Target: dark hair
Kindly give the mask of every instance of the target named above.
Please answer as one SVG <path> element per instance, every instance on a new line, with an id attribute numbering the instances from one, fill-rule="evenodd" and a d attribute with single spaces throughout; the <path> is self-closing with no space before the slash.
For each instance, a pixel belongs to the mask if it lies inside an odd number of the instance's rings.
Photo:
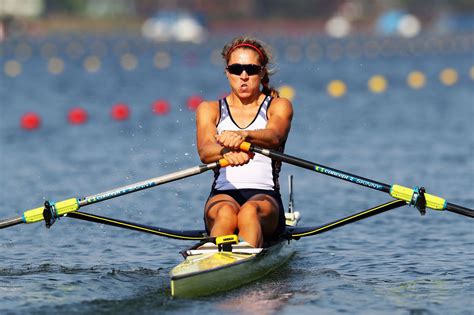
<path id="1" fill-rule="evenodd" d="M 244 36 L 240 36 L 235 38 L 230 42 L 224 46 L 221 54 L 225 61 L 227 66 L 230 56 L 234 49 L 238 48 L 251 49 L 255 50 L 259 56 L 259 60 L 261 64 L 264 68 L 265 73 L 261 81 L 263 87 L 261 92 L 272 97 L 279 97 L 279 94 L 277 90 L 269 85 L 270 81 L 269 75 L 272 75 L 276 71 L 268 66 L 271 65 L 272 56 L 267 45 L 261 41 L 251 37 Z"/>

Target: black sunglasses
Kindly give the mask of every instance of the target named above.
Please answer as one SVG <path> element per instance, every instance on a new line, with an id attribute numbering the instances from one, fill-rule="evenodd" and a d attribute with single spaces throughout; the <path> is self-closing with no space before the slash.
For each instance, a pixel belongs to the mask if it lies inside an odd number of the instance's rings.
<path id="1" fill-rule="evenodd" d="M 227 71 L 232 74 L 235 75 L 239 75 L 244 71 L 249 75 L 255 75 L 259 74 L 262 70 L 263 66 L 252 64 L 231 64 L 226 67 Z"/>

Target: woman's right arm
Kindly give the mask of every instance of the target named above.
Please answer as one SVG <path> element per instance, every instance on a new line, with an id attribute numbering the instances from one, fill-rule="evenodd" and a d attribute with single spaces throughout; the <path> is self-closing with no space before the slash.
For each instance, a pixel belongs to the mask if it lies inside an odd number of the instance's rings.
<path id="1" fill-rule="evenodd" d="M 218 106 L 216 106 L 215 102 L 208 102 L 204 101 L 199 105 L 196 111 L 196 127 L 197 149 L 200 158 L 203 163 L 210 163 L 218 160 L 223 157 L 221 152 L 223 147 L 217 143 L 215 136 L 217 133 L 216 123 L 218 118 Z"/>

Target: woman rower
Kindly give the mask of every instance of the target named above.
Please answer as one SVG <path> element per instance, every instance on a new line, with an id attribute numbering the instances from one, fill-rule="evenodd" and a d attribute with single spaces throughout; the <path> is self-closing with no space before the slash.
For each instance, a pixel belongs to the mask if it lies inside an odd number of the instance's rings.
<path id="1" fill-rule="evenodd" d="M 218 101 L 206 101 L 200 104 L 196 113 L 197 135 L 197 148 L 202 163 L 209 163 L 224 157 L 231 165 L 217 170 L 210 195 L 205 205 L 204 214 L 206 228 L 212 237 L 233 234 L 238 234 L 240 240 L 254 247 L 262 247 L 265 242 L 276 238 L 284 231 L 285 225 L 284 209 L 280 195 L 278 179 L 281 163 L 259 154 L 252 155 L 239 149 L 242 142 L 246 141 L 262 147 L 282 152 L 290 129 L 293 112 L 291 102 L 284 98 L 279 98 L 276 90 L 269 86 L 269 76 L 272 72 L 269 68 L 271 56 L 262 41 L 247 37 L 238 37 L 224 47 L 222 53 L 226 66 L 225 71 L 231 91 L 228 96 Z"/>

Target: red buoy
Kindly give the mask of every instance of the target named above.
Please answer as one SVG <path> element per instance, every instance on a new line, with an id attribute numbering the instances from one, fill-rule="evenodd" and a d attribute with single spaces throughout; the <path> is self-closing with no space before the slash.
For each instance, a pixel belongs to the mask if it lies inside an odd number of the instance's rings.
<path id="1" fill-rule="evenodd" d="M 152 110 L 154 114 L 159 115 L 164 115 L 168 114 L 170 110 L 170 106 L 168 102 L 164 100 L 156 100 L 152 105 Z"/>
<path id="2" fill-rule="evenodd" d="M 68 114 L 68 120 L 70 124 L 78 125 L 83 124 L 87 121 L 88 116 L 87 111 L 80 107 L 75 107 L 70 110 Z"/>
<path id="3" fill-rule="evenodd" d="M 187 106 L 189 110 L 195 111 L 200 104 L 202 101 L 203 103 L 203 98 L 198 95 L 194 95 L 194 96 L 189 97 L 187 101 Z"/>
<path id="4" fill-rule="evenodd" d="M 26 130 L 34 130 L 40 127 L 41 123 L 41 119 L 39 115 L 33 112 L 26 112 L 21 118 L 20 123 L 22 128 Z"/>
<path id="5" fill-rule="evenodd" d="M 112 108 L 111 115 L 114 120 L 116 120 L 120 121 L 128 119 L 130 115 L 130 110 L 128 106 L 128 105 L 121 103 L 117 103 L 119 104 L 115 104 Z"/>

